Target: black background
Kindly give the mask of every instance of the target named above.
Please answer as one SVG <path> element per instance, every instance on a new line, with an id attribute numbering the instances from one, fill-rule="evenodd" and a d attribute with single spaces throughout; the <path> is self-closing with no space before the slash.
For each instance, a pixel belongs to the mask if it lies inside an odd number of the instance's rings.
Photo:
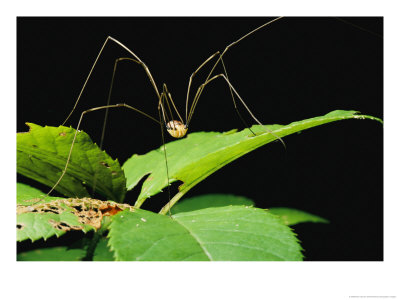
<path id="1" fill-rule="evenodd" d="M 187 196 L 209 193 L 229 193 L 246 196 L 254 200 L 259 207 L 285 206 L 301 209 L 329 219 L 331 224 L 300 224 L 293 227 L 302 243 L 306 260 L 383 260 L 383 129 L 379 123 L 368 120 L 348 120 L 318 127 L 285 138 L 286 150 L 278 143 L 273 143 L 239 159 L 209 177 L 189 192 Z M 72 108 L 81 87 L 100 48 L 108 35 L 118 39 L 132 50 L 148 65 L 159 88 L 166 83 L 180 111 L 183 112 L 189 76 L 206 58 L 272 18 L 167 18 L 17 18 L 17 126 L 19 132 L 27 130 L 25 122 L 56 126 L 62 123 Z M 351 25 L 334 18 L 284 18 L 257 32 L 229 50 L 224 58 L 231 82 L 256 116 L 265 124 L 283 124 L 325 114 L 335 109 L 348 109 L 383 118 L 383 18 L 345 18 Z M 155 123 L 129 110 L 116 109 L 110 112 L 104 147 L 109 154 L 123 162 L 134 153 L 143 154 L 161 145 L 160 129 Z M 220 79 L 208 85 L 202 96 L 190 127 L 191 131 L 223 131 L 244 127 L 234 110 L 227 85 Z M 117 74 L 112 103 L 129 103 L 157 118 L 157 98 L 143 70 L 133 63 L 121 63 Z M 75 127 L 82 110 L 105 104 L 115 58 L 129 56 L 124 50 L 111 42 L 106 47 L 73 117 L 67 124 Z M 104 112 L 94 112 L 85 117 L 82 127 L 97 143 L 100 139 Z M 166 202 L 166 194 L 148 199 L 143 208 L 157 209 Z M 194 88 L 202 83 L 207 73 L 202 71 L 195 79 Z M 128 200 L 133 201 L 138 193 L 137 189 L 128 194 Z M 33 183 L 25 178 L 18 178 L 23 182 Z M 35 185 L 45 191 L 49 188 Z"/>

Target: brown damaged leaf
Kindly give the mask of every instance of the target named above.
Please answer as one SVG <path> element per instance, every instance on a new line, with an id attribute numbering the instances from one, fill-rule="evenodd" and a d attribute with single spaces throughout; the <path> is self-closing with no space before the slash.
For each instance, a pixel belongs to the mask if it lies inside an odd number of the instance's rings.
<path id="1" fill-rule="evenodd" d="M 29 206 L 21 205 L 17 205 L 17 215 L 28 213 L 39 213 L 37 214 L 51 213 L 59 215 L 64 212 L 68 212 L 73 214 L 78 217 L 79 224 L 92 226 L 97 229 L 101 228 L 101 223 L 103 216 L 112 216 L 121 211 L 128 209 L 133 212 L 133 207 L 127 204 L 122 204 L 110 201 L 104 201 L 88 198 L 69 198 L 67 199 L 59 199 L 49 202 Z M 67 231 L 74 230 L 82 230 L 83 226 L 72 225 L 65 222 L 59 222 L 50 218 L 48 221 L 51 225 L 53 227 L 59 230 Z M 24 226 L 21 224 L 17 224 L 17 229 L 21 230 Z"/>
<path id="2" fill-rule="evenodd" d="M 58 222 L 52 219 L 51 218 L 48 222 L 55 228 L 59 230 L 67 231 L 74 230 L 82 230 L 83 228 L 83 226 L 76 226 L 68 224 L 64 222 Z"/>

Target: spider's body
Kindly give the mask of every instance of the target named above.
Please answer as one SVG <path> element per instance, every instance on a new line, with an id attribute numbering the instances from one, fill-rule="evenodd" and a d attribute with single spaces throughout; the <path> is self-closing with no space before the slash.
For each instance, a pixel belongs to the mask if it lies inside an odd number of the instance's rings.
<path id="1" fill-rule="evenodd" d="M 173 120 L 171 121 L 170 121 L 166 124 L 166 128 L 168 132 L 172 137 L 177 138 L 181 138 L 185 136 L 187 132 L 188 128 L 187 125 L 183 124 L 181 121 Z"/>

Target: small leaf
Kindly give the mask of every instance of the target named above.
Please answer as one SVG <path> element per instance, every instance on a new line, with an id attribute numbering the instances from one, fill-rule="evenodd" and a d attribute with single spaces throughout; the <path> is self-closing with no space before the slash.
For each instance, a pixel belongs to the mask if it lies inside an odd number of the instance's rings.
<path id="1" fill-rule="evenodd" d="M 114 160 L 110 157 L 95 144 L 86 133 L 79 131 L 77 135 L 70 161 L 68 165 L 67 172 L 56 188 L 56 190 L 68 197 L 89 197 L 87 186 L 92 187 L 96 184 L 96 191 L 109 199 L 119 202 L 123 201 L 126 190 L 126 183 L 124 175 L 117 160 Z M 72 141 L 76 131 L 74 129 L 62 126 L 58 127 L 41 126 L 31 123 L 27 123 L 30 128 L 30 132 L 20 133 L 17 134 L 17 172 L 51 187 L 55 184 L 60 177 L 66 164 Z"/>
<path id="2" fill-rule="evenodd" d="M 295 209 L 291 208 L 279 207 L 273 207 L 268 209 L 269 212 L 280 217 L 284 222 L 287 225 L 293 225 L 306 222 L 321 223 L 329 223 L 329 221 L 328 220 L 310 213 Z"/>
<path id="3" fill-rule="evenodd" d="M 170 261 L 175 260 L 245 260 L 249 261 L 256 260 L 302 260 L 301 248 L 294 234 L 289 227 L 285 226 L 277 217 L 261 209 L 245 206 L 229 206 L 203 209 L 173 215 L 172 218 L 138 209 L 133 212 L 125 211 L 113 217 L 109 234 L 109 245 L 115 252 L 116 260 L 142 260 L 147 261 L 151 260 L 160 261 L 166 260 Z"/>
<path id="4" fill-rule="evenodd" d="M 254 202 L 250 199 L 242 196 L 231 195 L 227 194 L 207 194 L 205 195 L 197 196 L 189 198 L 186 198 L 178 203 L 172 207 L 171 212 L 173 214 L 201 209 L 213 207 L 220 207 L 232 205 L 238 205 L 253 206 Z"/>
<path id="5" fill-rule="evenodd" d="M 82 249 L 70 249 L 64 246 L 59 247 L 43 248 L 24 252 L 17 254 L 17 260 L 20 261 L 80 261 L 84 256 L 86 252 Z"/>
<path id="6" fill-rule="evenodd" d="M 176 181 L 184 182 L 179 188 L 179 198 L 194 186 L 225 165 L 257 148 L 280 138 L 317 126 L 336 121 L 348 119 L 370 119 L 382 122 L 380 119 L 365 115 L 358 115 L 356 111 L 341 111 L 337 110 L 323 116 L 307 119 L 286 125 L 265 125 L 273 134 L 266 132 L 263 126 L 254 126 L 250 128 L 257 136 L 252 135 L 249 129 L 245 129 L 239 132 L 231 131 L 225 133 L 213 132 L 201 132 L 189 134 L 186 138 L 165 144 L 166 148 L 170 178 L 169 183 Z M 129 191 L 146 175 L 150 174 L 143 184 L 136 206 L 140 207 L 145 199 L 156 194 L 166 187 L 168 182 L 166 175 L 163 147 L 143 155 L 134 155 L 124 163 L 123 168 L 127 178 L 127 187 Z"/>

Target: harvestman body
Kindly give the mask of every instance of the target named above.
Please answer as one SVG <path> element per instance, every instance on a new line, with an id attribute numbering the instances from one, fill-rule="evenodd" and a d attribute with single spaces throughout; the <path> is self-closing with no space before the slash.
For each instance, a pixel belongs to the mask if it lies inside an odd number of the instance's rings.
<path id="1" fill-rule="evenodd" d="M 59 179 L 47 194 L 48 195 L 54 190 L 61 181 L 67 170 L 73 148 L 82 119 L 85 114 L 94 111 L 106 109 L 106 119 L 109 108 L 125 107 L 135 111 L 153 120 L 161 126 L 162 137 L 164 141 L 164 136 L 163 125 L 172 137 L 177 138 L 181 138 L 186 135 L 190 122 L 199 99 L 206 85 L 217 78 L 222 78 L 229 86 L 234 106 L 239 116 L 246 126 L 251 130 L 244 121 L 237 108 L 235 97 L 236 96 L 247 111 L 254 120 L 265 129 L 265 131 L 275 136 L 282 144 L 285 148 L 285 144 L 282 139 L 274 134 L 269 130 L 256 118 L 230 82 L 227 73 L 223 60 L 224 54 L 233 46 L 245 38 L 264 27 L 282 18 L 278 17 L 258 27 L 227 46 L 222 52 L 218 51 L 205 60 L 190 76 L 188 85 L 186 99 L 185 122 L 179 113 L 169 92 L 165 83 L 163 85 L 161 94 L 148 67 L 133 51 L 117 40 L 109 36 L 107 37 L 98 54 L 84 83 L 72 110 L 62 125 L 66 123 L 74 111 L 80 99 L 90 77 L 108 41 L 112 41 L 120 46 L 128 52 L 132 57 L 117 58 L 115 62 L 107 103 L 107 105 L 93 108 L 86 110 L 81 114 L 71 146 L 66 163 L 65 167 Z M 110 104 L 111 94 L 116 70 L 118 62 L 125 60 L 134 62 L 142 66 L 154 89 L 158 99 L 159 120 L 158 120 L 136 108 L 125 103 L 117 104 Z M 215 57 L 218 57 L 206 79 L 198 88 L 193 99 L 189 112 L 188 111 L 190 88 L 191 90 L 192 80 L 196 73 Z M 219 62 L 222 64 L 224 73 L 211 76 Z M 164 152 L 166 164 L 167 178 L 169 183 L 168 166 L 164 144 Z M 105 124 L 104 122 L 100 147 L 101 149 L 105 128 Z M 173 118 L 175 113 L 178 118 Z"/>

